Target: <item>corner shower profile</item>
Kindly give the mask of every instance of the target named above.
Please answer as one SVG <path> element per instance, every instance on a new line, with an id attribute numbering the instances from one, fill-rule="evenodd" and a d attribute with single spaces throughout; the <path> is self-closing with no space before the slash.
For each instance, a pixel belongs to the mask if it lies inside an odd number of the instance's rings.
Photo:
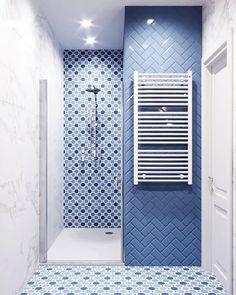
<path id="1" fill-rule="evenodd" d="M 86 90 L 87 92 L 95 94 L 94 95 L 94 106 L 91 110 L 90 117 L 90 136 L 92 148 L 93 153 L 93 157 L 95 161 L 98 160 L 97 143 L 97 105 L 97 95 L 100 91 L 100 89 L 93 86 L 94 87 L 89 86 Z"/>

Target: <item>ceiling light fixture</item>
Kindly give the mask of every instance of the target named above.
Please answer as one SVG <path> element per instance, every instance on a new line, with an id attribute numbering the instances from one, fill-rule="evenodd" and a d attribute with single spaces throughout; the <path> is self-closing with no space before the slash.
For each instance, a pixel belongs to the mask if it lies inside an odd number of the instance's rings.
<path id="1" fill-rule="evenodd" d="M 155 20 L 153 18 L 149 18 L 148 20 L 147 18 L 147 24 L 149 25 L 153 24 Z"/>
<path id="2" fill-rule="evenodd" d="M 83 19 L 80 23 L 81 27 L 84 28 L 89 28 L 93 25 L 92 24 L 91 20 L 87 19 Z"/>
<path id="3" fill-rule="evenodd" d="M 85 39 L 87 45 L 94 45 L 94 44 L 96 41 L 97 40 L 93 37 L 89 37 Z"/>

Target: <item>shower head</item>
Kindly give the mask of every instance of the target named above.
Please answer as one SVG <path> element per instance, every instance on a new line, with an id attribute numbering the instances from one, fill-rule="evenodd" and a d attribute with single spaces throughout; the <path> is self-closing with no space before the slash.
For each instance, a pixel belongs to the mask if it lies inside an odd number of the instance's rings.
<path id="1" fill-rule="evenodd" d="M 97 93 L 101 90 L 99 89 L 94 86 L 93 87 L 89 86 L 86 90 L 88 92 L 96 94 L 94 95 L 99 94 Z"/>

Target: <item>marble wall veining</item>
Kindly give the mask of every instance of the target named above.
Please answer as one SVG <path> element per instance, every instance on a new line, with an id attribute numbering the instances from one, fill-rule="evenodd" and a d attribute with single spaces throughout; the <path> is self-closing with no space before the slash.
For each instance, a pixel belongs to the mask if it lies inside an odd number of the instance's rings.
<path id="1" fill-rule="evenodd" d="M 233 64 L 233 83 L 234 101 L 234 105 L 233 114 L 236 114 L 236 73 L 236 7 L 236 0 L 207 0 L 205 5 L 203 7 L 203 60 L 207 58 L 210 55 L 228 38 L 229 34 L 232 34 L 233 29 L 233 57 L 234 55 Z M 236 152 L 236 139 L 235 135 L 233 139 L 234 159 L 234 192 L 233 199 L 234 197 L 233 205 L 234 227 L 233 225 L 234 245 L 233 255 L 234 257 L 234 273 L 233 277 L 236 278 L 236 215 Z M 234 128 L 236 131 L 236 120 L 234 115 Z M 236 293 L 236 279 L 234 279 L 234 289 Z"/>
<path id="2" fill-rule="evenodd" d="M 39 245 L 39 107 L 39 78 L 48 79 L 49 90 L 48 97 L 49 118 L 49 193 L 58 200 L 62 197 L 63 171 L 61 167 L 63 156 L 63 146 L 60 142 L 63 135 L 63 128 L 59 130 L 58 126 L 63 124 L 62 108 L 63 104 L 63 67 L 59 45 L 54 40 L 46 21 L 41 17 L 35 4 L 31 0 L 13 1 L 3 0 L 1 4 L 0 15 L 0 33 L 2 42 L 0 48 L 0 135 L 1 139 L 0 150 L 0 230 L 1 234 L 0 245 L 0 294 L 9 295 L 18 294 L 24 284 L 28 280 L 38 263 Z M 60 212 L 55 211 L 51 223 L 55 224 L 60 218 Z M 60 229 L 58 225 L 52 231 L 51 235 L 55 237 Z M 54 156 L 50 160 L 50 154 Z"/>
<path id="3" fill-rule="evenodd" d="M 229 33 L 232 28 L 236 29 L 236 0 L 206 0 L 206 4 L 203 7 L 203 57 L 207 57 L 219 46 L 225 41 Z"/>

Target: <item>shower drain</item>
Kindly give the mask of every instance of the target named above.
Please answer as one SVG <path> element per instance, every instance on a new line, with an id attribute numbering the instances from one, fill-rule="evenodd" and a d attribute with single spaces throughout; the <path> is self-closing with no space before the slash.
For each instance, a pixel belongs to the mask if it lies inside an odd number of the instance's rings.
<path id="1" fill-rule="evenodd" d="M 114 233 L 110 231 L 109 231 L 104 233 L 107 235 L 112 235 Z"/>

